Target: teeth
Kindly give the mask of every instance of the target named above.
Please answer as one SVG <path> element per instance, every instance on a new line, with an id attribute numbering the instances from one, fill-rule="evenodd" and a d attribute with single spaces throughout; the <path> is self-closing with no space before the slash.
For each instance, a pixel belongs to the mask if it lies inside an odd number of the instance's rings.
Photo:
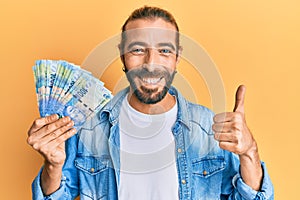
<path id="1" fill-rule="evenodd" d="M 160 78 L 143 78 L 142 81 L 148 84 L 155 84 L 159 82 L 160 80 Z"/>

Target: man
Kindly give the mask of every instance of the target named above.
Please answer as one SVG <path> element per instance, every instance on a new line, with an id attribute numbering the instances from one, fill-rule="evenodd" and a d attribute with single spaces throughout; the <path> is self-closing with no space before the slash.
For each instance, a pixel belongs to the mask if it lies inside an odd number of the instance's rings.
<path id="1" fill-rule="evenodd" d="M 68 116 L 58 119 L 57 114 L 35 120 L 28 132 L 28 143 L 45 158 L 45 163 L 41 171 L 33 183 L 33 199 L 72 199 L 79 195 L 83 199 L 120 199 L 124 200 L 139 199 L 185 199 L 273 199 L 273 187 L 263 162 L 260 162 L 256 143 L 245 121 L 244 114 L 244 104 L 245 86 L 240 86 L 237 91 L 234 111 L 215 115 L 205 107 L 193 104 L 184 99 L 178 91 L 171 86 L 182 49 L 179 44 L 178 27 L 175 20 L 171 14 L 159 8 L 145 6 L 134 11 L 124 24 L 122 30 L 122 40 L 119 46 L 121 58 L 130 87 L 120 92 L 94 117 L 85 123 L 84 127 L 75 136 L 76 130 L 72 129 L 73 123 Z"/>

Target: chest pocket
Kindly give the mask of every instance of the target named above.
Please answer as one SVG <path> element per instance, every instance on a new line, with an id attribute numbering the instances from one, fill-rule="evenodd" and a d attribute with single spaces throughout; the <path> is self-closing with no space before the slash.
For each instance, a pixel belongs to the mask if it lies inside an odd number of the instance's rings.
<path id="1" fill-rule="evenodd" d="M 213 175 L 221 171 L 225 168 L 225 164 L 224 157 L 220 156 L 214 156 L 212 157 L 206 157 L 199 159 L 194 160 L 192 163 L 192 168 L 193 174 L 202 178 L 208 178 Z"/>
<path id="2" fill-rule="evenodd" d="M 196 199 L 219 199 L 220 197 L 222 181 L 222 172 L 225 168 L 226 162 L 225 164 L 224 157 L 222 156 L 208 156 L 203 158 L 195 159 L 192 161 L 192 165 L 193 195 Z"/>
<path id="3" fill-rule="evenodd" d="M 75 158 L 75 165 L 78 170 L 79 181 L 80 187 L 81 199 L 86 199 L 91 200 L 89 199 L 98 200 L 102 200 L 107 198 L 108 186 L 108 173 L 109 159 L 107 158 L 97 158 L 90 156 L 80 156 Z"/>

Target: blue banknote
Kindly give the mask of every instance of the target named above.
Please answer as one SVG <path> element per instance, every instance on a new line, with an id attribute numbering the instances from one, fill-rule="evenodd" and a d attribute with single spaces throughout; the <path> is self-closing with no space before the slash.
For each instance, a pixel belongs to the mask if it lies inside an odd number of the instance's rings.
<path id="1" fill-rule="evenodd" d="M 56 113 L 60 116 L 69 116 L 74 122 L 74 126 L 78 131 L 87 119 L 91 117 L 105 105 L 113 96 L 111 92 L 106 88 L 104 87 L 104 83 L 97 78 L 93 77 L 91 73 L 83 69 L 79 66 L 69 62 L 61 60 L 37 60 L 33 68 L 37 99 L 40 116 L 43 117 Z"/>

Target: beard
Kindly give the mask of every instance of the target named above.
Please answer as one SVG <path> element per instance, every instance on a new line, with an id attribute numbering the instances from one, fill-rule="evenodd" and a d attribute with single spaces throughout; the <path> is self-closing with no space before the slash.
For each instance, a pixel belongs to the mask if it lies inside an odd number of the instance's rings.
<path id="1" fill-rule="evenodd" d="M 165 97 L 168 92 L 170 88 L 176 73 L 176 71 L 171 71 L 167 69 L 167 68 L 163 66 L 159 66 L 155 67 L 151 66 L 151 68 L 155 68 L 153 70 L 149 71 L 148 66 L 143 65 L 143 66 L 130 70 L 126 72 L 126 76 L 129 82 L 134 94 L 140 102 L 147 104 L 154 104 L 159 102 Z M 154 80 L 158 83 L 157 84 L 150 81 L 151 82 L 144 83 L 144 81 L 148 79 Z M 151 85 L 155 85 L 158 87 L 147 87 L 147 84 Z"/>

